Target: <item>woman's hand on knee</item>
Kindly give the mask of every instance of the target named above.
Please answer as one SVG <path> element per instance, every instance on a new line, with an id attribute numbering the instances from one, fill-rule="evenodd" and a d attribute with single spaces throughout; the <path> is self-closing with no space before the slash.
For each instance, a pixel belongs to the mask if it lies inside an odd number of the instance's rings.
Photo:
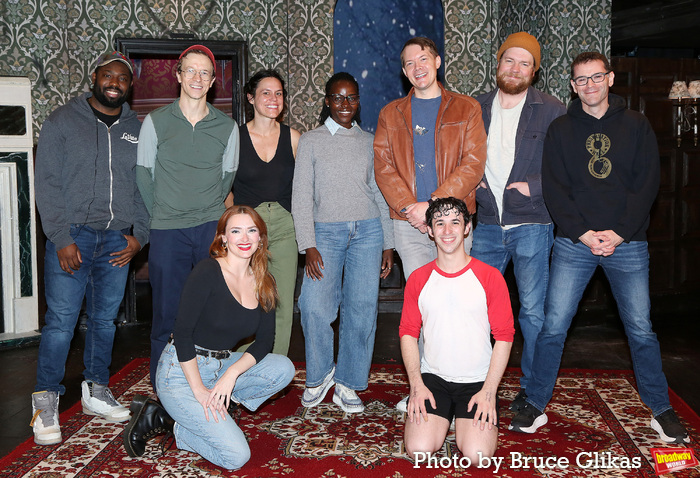
<path id="1" fill-rule="evenodd" d="M 230 401 L 232 392 L 236 382 L 237 375 L 226 373 L 220 378 L 210 392 L 206 403 L 206 407 L 211 410 L 216 422 L 218 422 L 217 412 L 223 420 L 227 419 L 228 413 L 227 409 Z"/>
<path id="2" fill-rule="evenodd" d="M 216 422 L 218 422 L 218 417 L 216 413 L 216 408 L 212 406 L 208 403 L 212 393 L 212 390 L 204 388 L 200 390 L 193 390 L 194 395 L 197 401 L 199 402 L 203 409 L 206 421 L 210 421 L 210 412 Z"/>

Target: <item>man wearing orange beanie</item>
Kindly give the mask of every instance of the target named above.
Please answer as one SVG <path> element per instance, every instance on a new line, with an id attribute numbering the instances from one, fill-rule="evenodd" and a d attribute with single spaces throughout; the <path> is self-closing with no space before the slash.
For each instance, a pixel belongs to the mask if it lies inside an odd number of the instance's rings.
<path id="1" fill-rule="evenodd" d="M 553 225 L 542 196 L 541 179 L 541 164 L 545 134 L 551 121 L 567 112 L 560 100 L 531 87 L 541 60 L 540 45 L 535 37 L 525 32 L 510 34 L 497 52 L 497 89 L 476 98 L 481 105 L 483 121 L 488 135 L 485 175 L 476 193 L 478 208 L 472 253 L 474 257 L 504 272 L 509 262 L 513 261 L 520 302 L 519 323 L 524 339 L 521 367 L 523 375 L 520 380 L 521 390 L 511 405 L 512 411 L 524 406 L 525 390 L 530 374 L 536 339 L 544 321 L 544 305 L 547 287 L 550 251 L 553 243 Z"/>

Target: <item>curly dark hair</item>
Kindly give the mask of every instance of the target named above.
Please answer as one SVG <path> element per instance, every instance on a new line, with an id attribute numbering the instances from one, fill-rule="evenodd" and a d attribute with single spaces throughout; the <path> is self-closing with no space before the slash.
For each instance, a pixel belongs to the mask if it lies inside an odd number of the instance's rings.
<path id="1" fill-rule="evenodd" d="M 355 86 L 359 94 L 359 85 L 357 81 L 350 73 L 344 72 L 337 72 L 326 82 L 325 89 L 325 95 L 328 96 L 334 84 L 340 81 L 348 81 L 355 85 Z M 328 117 L 330 116 L 330 108 L 324 101 L 321 112 L 319 116 L 319 126 L 323 125 Z M 353 120 L 359 124 L 361 122 L 360 113 L 361 106 L 359 105 Z"/>
<path id="2" fill-rule="evenodd" d="M 472 218 L 464 201 L 453 197 L 449 197 L 445 198 L 440 198 L 436 199 L 431 203 L 426 211 L 426 222 L 428 226 L 432 228 L 433 220 L 437 213 L 440 217 L 452 210 L 456 210 L 458 214 L 464 217 L 465 224 L 469 223 Z"/>

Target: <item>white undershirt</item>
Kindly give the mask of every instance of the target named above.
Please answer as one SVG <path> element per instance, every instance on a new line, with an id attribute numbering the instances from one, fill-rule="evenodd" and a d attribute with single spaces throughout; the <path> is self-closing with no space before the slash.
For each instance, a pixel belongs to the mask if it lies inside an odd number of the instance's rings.
<path id="1" fill-rule="evenodd" d="M 500 89 L 493 102 L 491 113 L 492 114 L 487 141 L 487 159 L 485 173 L 489 186 L 495 198 L 497 207 L 497 213 L 500 221 L 503 208 L 503 196 L 514 162 L 516 132 L 526 97 L 525 95 L 515 107 L 508 109 L 503 108 L 500 103 Z"/>

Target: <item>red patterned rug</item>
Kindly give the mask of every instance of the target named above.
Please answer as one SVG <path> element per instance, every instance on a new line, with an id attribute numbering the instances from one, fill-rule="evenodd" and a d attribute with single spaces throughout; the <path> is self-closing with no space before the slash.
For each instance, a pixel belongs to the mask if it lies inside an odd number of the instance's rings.
<path id="1" fill-rule="evenodd" d="M 407 392 L 406 377 L 400 365 L 373 366 L 368 390 L 359 394 L 366 404 L 366 412 L 358 415 L 346 415 L 330 401 L 330 396 L 317 408 L 305 409 L 300 404 L 305 372 L 301 366 L 287 395 L 264 406 L 254 414 L 243 412 L 240 423 L 251 445 L 252 459 L 238 472 L 228 472 L 209 463 L 195 454 L 172 448 L 162 456 L 156 440 L 150 442 L 144 458 L 128 458 L 122 446 L 121 433 L 125 424 L 114 424 L 82 414 L 79 402 L 60 416 L 64 442 L 58 445 L 38 447 L 30 439 L 0 461 L 0 475 L 7 477 L 32 476 L 66 476 L 199 477 L 210 476 L 271 478 L 296 476 L 333 478 L 366 476 L 387 478 L 488 476 L 507 477 L 545 476 L 550 477 L 656 477 L 650 448 L 671 448 L 658 441 L 656 433 L 649 427 L 649 413 L 637 396 L 631 371 L 562 370 L 548 414 L 550 422 L 533 436 L 502 430 L 496 462 L 477 464 L 466 469 L 451 437 L 432 461 L 416 467 L 404 454 L 402 438 L 404 416 L 393 407 Z M 129 403 L 134 393 L 150 393 L 147 359 L 136 359 L 112 378 L 112 392 L 124 403 Z M 691 447 L 696 457 L 700 456 L 699 436 L 700 418 L 671 391 L 672 403 L 691 435 Z M 518 392 L 518 370 L 508 370 L 501 386 L 502 423 L 508 424 L 512 416 L 505 406 Z M 675 472 L 673 476 L 700 477 L 698 467 Z"/>

